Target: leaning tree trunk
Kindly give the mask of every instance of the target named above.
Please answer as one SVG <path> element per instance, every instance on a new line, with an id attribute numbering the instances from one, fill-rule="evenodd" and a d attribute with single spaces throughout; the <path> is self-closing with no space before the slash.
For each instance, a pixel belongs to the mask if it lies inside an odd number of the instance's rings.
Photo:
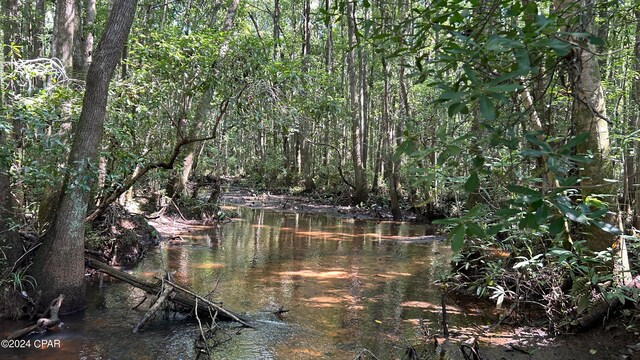
<path id="1" fill-rule="evenodd" d="M 103 132 L 110 79 L 119 60 L 133 21 L 137 0 L 114 0 L 111 12 L 95 54 L 94 60 L 88 71 L 82 110 L 77 126 L 67 165 L 68 170 L 54 220 L 45 237 L 34 261 L 33 274 L 42 293 L 42 303 L 47 304 L 59 294 L 65 294 L 64 312 L 69 312 L 82 309 L 85 304 L 84 265 L 84 243 L 85 221 L 91 188 L 96 176 L 95 171 L 97 155 Z"/>

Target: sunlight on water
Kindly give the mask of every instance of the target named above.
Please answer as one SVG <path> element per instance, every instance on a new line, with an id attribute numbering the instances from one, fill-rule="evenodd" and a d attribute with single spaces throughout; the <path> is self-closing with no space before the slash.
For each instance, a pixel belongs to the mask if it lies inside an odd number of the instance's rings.
<path id="1" fill-rule="evenodd" d="M 413 224 L 342 219 L 319 215 L 286 214 L 238 208 L 241 217 L 219 228 L 194 229 L 192 233 L 181 235 L 187 241 L 176 245 L 164 244 L 151 251 L 133 274 L 148 278 L 161 275 L 163 267 L 171 271 L 175 281 L 190 287 L 198 293 L 207 294 L 216 289 L 214 295 L 225 307 L 254 319 L 255 329 L 241 329 L 238 335 L 233 324 L 225 324 L 228 340 L 215 350 L 215 359 L 316 359 L 321 358 L 352 359 L 365 348 L 382 358 L 401 357 L 406 345 L 416 340 L 420 320 L 438 332 L 440 321 L 440 290 L 433 283 L 449 267 L 450 251 L 439 236 L 434 236 L 426 226 Z M 173 316 L 160 316 L 139 334 L 132 334 L 132 329 L 148 307 L 149 300 L 139 310 L 130 310 L 142 300 L 144 294 L 124 284 L 108 281 L 105 288 L 89 287 L 89 306 L 83 314 L 65 318 L 65 325 L 59 333 L 42 335 L 63 338 L 65 348 L 55 352 L 30 354 L 38 358 L 61 359 L 191 359 L 195 357 L 194 339 L 198 333 L 198 324 Z M 482 322 L 482 313 L 450 304 L 449 311 L 451 325 Z M 280 316 L 273 314 L 280 309 L 289 310 Z"/>

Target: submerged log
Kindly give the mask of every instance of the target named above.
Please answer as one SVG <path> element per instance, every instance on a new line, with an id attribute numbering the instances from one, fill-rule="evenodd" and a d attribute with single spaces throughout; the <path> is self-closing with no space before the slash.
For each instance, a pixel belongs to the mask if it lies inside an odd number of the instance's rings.
<path id="1" fill-rule="evenodd" d="M 172 286 L 174 292 L 166 298 L 175 304 L 186 308 L 191 311 L 195 311 L 197 301 L 204 302 L 210 306 L 197 306 L 198 317 L 209 319 L 212 313 L 208 310 L 211 308 L 218 311 L 217 320 L 237 322 L 246 327 L 252 328 L 247 319 L 240 315 L 227 310 L 200 296 L 186 289 L 164 279 L 165 284 Z M 125 282 L 150 294 L 156 295 L 162 292 L 162 280 L 153 283 L 143 280 L 91 258 L 85 257 L 86 264 L 90 267 Z"/>
<path id="2" fill-rule="evenodd" d="M 59 318 L 59 310 L 61 306 L 64 299 L 64 295 L 60 294 L 57 298 L 52 301 L 47 311 L 50 314 L 48 318 L 43 317 L 43 318 L 38 319 L 35 323 L 13 332 L 6 339 L 11 340 L 19 339 L 29 334 L 34 331 L 40 330 L 49 329 L 57 325 L 61 322 Z"/>

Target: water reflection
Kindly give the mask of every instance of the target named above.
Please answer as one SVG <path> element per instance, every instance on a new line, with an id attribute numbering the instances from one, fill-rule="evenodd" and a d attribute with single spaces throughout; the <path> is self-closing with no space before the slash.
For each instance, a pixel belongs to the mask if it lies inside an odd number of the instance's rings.
<path id="1" fill-rule="evenodd" d="M 241 216 L 223 227 L 189 232 L 180 235 L 187 241 L 178 245 L 164 244 L 150 254 L 134 272 L 137 276 L 161 275 L 160 269 L 170 269 L 175 281 L 189 286 L 198 293 L 206 294 L 215 289 L 214 297 L 222 301 L 227 308 L 246 313 L 256 320 L 256 330 L 244 330 L 216 350 L 217 357 L 232 359 L 311 359 L 324 358 L 351 359 L 364 348 L 383 358 L 401 357 L 405 345 L 414 339 L 419 318 L 438 332 L 440 293 L 431 283 L 448 268 L 450 252 L 438 237 L 433 236 L 425 226 L 405 223 L 342 219 L 314 214 L 285 214 L 252 209 L 236 208 Z M 142 315 L 142 310 L 131 310 L 143 295 L 125 285 L 113 283 L 103 289 L 91 288 L 91 304 L 82 316 L 65 320 L 68 325 L 59 335 L 68 336 L 69 358 L 194 358 L 192 337 L 198 330 L 192 323 L 169 318 L 148 325 L 140 335 L 131 335 L 131 329 Z M 477 322 L 480 314 L 450 306 L 449 312 L 451 324 L 467 324 L 469 316 Z M 289 310 L 282 318 L 274 314 L 280 307 Z M 65 358 L 59 353 L 50 353 L 47 358 Z"/>

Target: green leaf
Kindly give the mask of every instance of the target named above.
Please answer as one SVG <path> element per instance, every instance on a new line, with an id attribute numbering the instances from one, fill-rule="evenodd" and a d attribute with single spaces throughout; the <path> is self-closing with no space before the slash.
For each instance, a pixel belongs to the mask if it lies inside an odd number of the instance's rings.
<path id="1" fill-rule="evenodd" d="M 496 119 L 496 110 L 493 104 L 489 98 L 485 95 L 482 95 L 479 97 L 480 111 L 483 117 L 487 120 L 491 121 Z"/>
<path id="2" fill-rule="evenodd" d="M 459 146 L 455 145 L 451 144 L 453 145 L 447 145 L 445 152 L 449 155 L 452 156 L 456 156 L 460 154 L 462 150 Z"/>
<path id="3" fill-rule="evenodd" d="M 588 37 L 590 44 L 598 46 L 602 46 L 605 45 L 605 41 L 601 38 L 591 34 L 589 34 Z"/>
<path id="4" fill-rule="evenodd" d="M 535 215 L 531 213 L 526 213 L 524 217 L 522 218 L 518 224 L 519 228 L 522 229 L 528 228 L 532 229 L 536 229 L 538 228 L 538 224 Z"/>
<path id="5" fill-rule="evenodd" d="M 449 117 L 452 117 L 459 113 L 463 113 L 464 112 L 463 109 L 465 108 L 465 104 L 459 102 L 455 102 L 451 104 L 448 109 L 448 113 Z"/>
<path id="6" fill-rule="evenodd" d="M 543 204 L 542 206 L 538 207 L 535 213 L 535 216 L 537 224 L 541 225 L 545 223 L 547 218 L 549 215 L 549 208 L 547 205 Z"/>
<path id="7" fill-rule="evenodd" d="M 578 212 L 573 208 L 569 205 L 569 201 L 565 199 L 566 198 L 562 196 L 558 196 L 554 204 L 559 211 L 567 218 L 572 221 L 577 222 L 582 224 L 586 224 L 588 222 L 588 218 L 582 213 Z"/>
<path id="8" fill-rule="evenodd" d="M 450 236 L 451 244 L 451 248 L 453 252 L 459 252 L 462 248 L 464 241 L 465 230 L 465 225 L 462 223 L 460 223 L 451 231 Z"/>
<path id="9" fill-rule="evenodd" d="M 553 152 L 551 147 L 547 142 L 540 139 L 539 139 L 535 133 L 529 133 L 525 134 L 525 139 L 532 144 L 539 146 L 542 150 L 548 153 L 549 153 Z"/>
<path id="10" fill-rule="evenodd" d="M 590 134 L 585 132 L 573 137 L 565 144 L 560 147 L 560 150 L 570 150 L 574 148 L 574 147 L 583 143 L 587 140 Z"/>
<path id="11" fill-rule="evenodd" d="M 467 234 L 471 236 L 475 236 L 479 238 L 483 238 L 487 235 L 485 235 L 485 230 L 480 226 L 476 223 L 472 222 L 470 222 L 465 225 L 467 225 L 467 229 L 466 230 Z"/>
<path id="12" fill-rule="evenodd" d="M 519 90 L 523 88 L 523 86 L 519 84 L 511 83 L 507 83 L 509 84 L 502 84 L 493 86 L 486 88 L 487 93 L 488 92 L 497 93 L 511 93 Z"/>
<path id="13" fill-rule="evenodd" d="M 540 197 L 541 195 L 539 191 L 525 187 L 517 185 L 510 185 L 506 188 L 511 192 L 520 195 L 525 195 L 537 197 Z"/>
<path id="14" fill-rule="evenodd" d="M 437 219 L 432 221 L 433 224 L 444 225 L 450 225 L 459 224 L 461 220 L 458 218 L 448 218 L 446 219 Z"/>
<path id="15" fill-rule="evenodd" d="M 476 191 L 478 189 L 479 185 L 479 178 L 477 173 L 473 172 L 469 177 L 465 183 L 464 186 L 464 190 L 468 193 L 472 193 Z"/>

